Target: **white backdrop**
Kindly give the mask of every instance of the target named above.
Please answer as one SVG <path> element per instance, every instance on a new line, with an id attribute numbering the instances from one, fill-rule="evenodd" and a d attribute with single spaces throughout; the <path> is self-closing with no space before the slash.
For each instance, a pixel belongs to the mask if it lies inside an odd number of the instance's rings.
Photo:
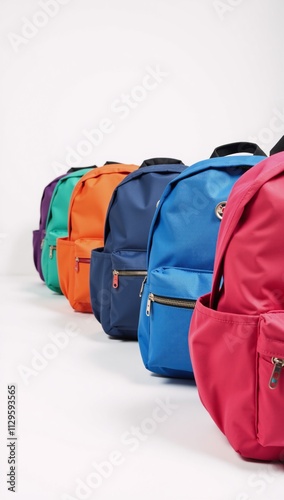
<path id="1" fill-rule="evenodd" d="M 284 76 L 282 60 L 284 3 L 279 0 L 120 0 L 0 0 L 1 53 L 0 120 L 1 147 L 0 248 L 1 253 L 0 274 L 33 274 L 31 232 L 38 224 L 40 200 L 43 188 L 51 179 L 72 165 L 100 165 L 107 160 L 138 163 L 151 156 L 170 156 L 182 159 L 187 164 L 206 158 L 216 145 L 237 140 L 256 139 L 267 151 L 284 131 Z"/>
<path id="2" fill-rule="evenodd" d="M 17 500 L 262 500 L 283 498 L 284 482 L 283 465 L 243 461 L 233 450 L 212 421 L 199 400 L 196 386 L 190 381 L 155 377 L 144 368 L 137 343 L 109 340 L 93 315 L 75 314 L 65 297 L 56 295 L 43 285 L 32 266 L 32 230 L 38 226 L 40 201 L 44 185 L 71 166 L 101 165 L 107 160 L 136 163 L 153 156 L 169 156 L 179 158 L 189 165 L 208 156 L 217 145 L 234 141 L 254 140 L 267 152 L 284 132 L 283 0 L 0 0 L 0 139 L 1 182 L 0 209 L 0 288 L 1 303 L 0 326 L 0 499 L 9 500 L 13 495 L 8 489 L 7 386 L 15 383 L 17 416 Z M 169 402 L 162 421 L 152 420 L 158 407 Z M 131 435 L 139 428 L 140 440 Z M 111 458 L 118 463 L 110 467 Z"/>

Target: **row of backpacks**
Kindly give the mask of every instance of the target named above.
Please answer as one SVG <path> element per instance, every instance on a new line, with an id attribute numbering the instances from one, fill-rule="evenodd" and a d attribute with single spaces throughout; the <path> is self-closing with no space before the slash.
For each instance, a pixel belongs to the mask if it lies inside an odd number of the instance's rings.
<path id="1" fill-rule="evenodd" d="M 281 204 L 270 190 L 262 206 L 259 202 L 252 223 L 237 242 L 228 260 L 224 259 L 225 246 L 243 223 L 243 204 L 253 200 L 263 178 L 269 181 L 273 173 L 271 163 L 284 171 L 284 137 L 273 148 L 270 159 L 255 143 L 232 143 L 216 148 L 209 159 L 187 166 L 177 159 L 155 158 L 144 161 L 140 167 L 110 162 L 101 167 L 73 169 L 52 181 L 43 191 L 39 229 L 33 232 L 34 263 L 41 277 L 52 291 L 64 294 L 75 311 L 93 313 L 109 336 L 121 339 L 138 339 L 141 355 L 146 368 L 155 373 L 170 377 L 195 378 L 201 399 L 220 429 L 226 434 L 234 449 L 246 457 L 266 460 L 279 458 L 284 445 L 284 432 L 279 430 L 284 409 L 284 381 L 280 376 L 284 360 L 284 316 L 272 314 L 277 308 L 263 301 L 259 310 L 249 285 L 253 281 L 252 290 L 262 292 L 261 273 L 266 274 L 265 259 L 271 259 L 271 265 L 276 265 L 282 233 L 275 203 Z M 271 297 L 278 293 L 282 310 L 284 303 L 284 271 L 281 267 L 264 284 Z M 273 233 L 274 225 L 266 226 L 273 210 L 279 226 L 273 241 L 267 237 Z M 267 370 L 267 394 L 262 389 L 262 407 L 256 398 Z M 269 338 L 269 323 L 277 323 L 276 339 Z M 261 320 L 263 332 L 259 352 L 256 347 Z M 270 359 L 258 369 L 260 355 Z M 263 254 L 258 254 L 264 239 L 266 245 Z M 259 318 L 260 313 L 268 313 L 274 317 Z M 243 306 L 250 299 L 253 311 Z M 237 205 L 238 218 L 230 216 Z M 241 256 L 244 261 L 243 268 L 237 267 Z M 216 312 L 220 303 L 222 313 Z M 265 253 L 272 246 L 271 255 Z M 218 261 L 218 250 L 223 254 Z"/>

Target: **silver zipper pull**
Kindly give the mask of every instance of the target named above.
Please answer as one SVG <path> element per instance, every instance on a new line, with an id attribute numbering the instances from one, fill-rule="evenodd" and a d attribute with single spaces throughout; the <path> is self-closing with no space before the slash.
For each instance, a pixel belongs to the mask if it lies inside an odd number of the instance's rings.
<path id="1" fill-rule="evenodd" d="M 147 275 L 146 275 L 142 282 L 141 289 L 140 287 L 139 297 L 141 298 L 143 293 L 144 287 L 147 279 Z"/>
<path id="2" fill-rule="evenodd" d="M 49 258 L 52 259 L 53 257 L 53 250 L 56 250 L 56 246 L 52 245 L 50 245 L 49 248 Z"/>
<path id="3" fill-rule="evenodd" d="M 40 247 L 41 251 L 43 249 L 44 241 L 44 237 L 41 241 Z"/>
<path id="4" fill-rule="evenodd" d="M 154 300 L 154 296 L 153 293 L 150 293 L 148 296 L 147 304 L 146 309 L 146 316 L 150 316 L 151 308 L 151 304 Z"/>
<path id="5" fill-rule="evenodd" d="M 273 356 L 271 360 L 273 364 L 274 365 L 271 377 L 269 383 L 269 387 L 270 389 L 274 389 L 277 387 L 279 380 L 280 374 L 284 365 L 284 359 L 281 359 L 274 357 Z"/>

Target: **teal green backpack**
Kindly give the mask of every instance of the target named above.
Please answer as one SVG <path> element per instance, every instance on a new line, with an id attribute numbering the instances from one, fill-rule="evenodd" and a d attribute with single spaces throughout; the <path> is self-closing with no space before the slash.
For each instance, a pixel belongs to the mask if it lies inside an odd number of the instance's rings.
<path id="1" fill-rule="evenodd" d="M 42 245 L 41 264 L 43 277 L 46 284 L 50 289 L 58 293 L 62 293 L 60 288 L 58 274 L 56 254 L 56 242 L 57 238 L 61 238 L 68 235 L 68 231 L 67 227 L 68 223 L 68 213 L 70 200 L 74 187 L 82 176 L 92 169 L 96 168 L 96 166 L 74 169 L 67 175 L 60 179 L 55 188 L 53 193 L 49 207 L 44 238 Z"/>

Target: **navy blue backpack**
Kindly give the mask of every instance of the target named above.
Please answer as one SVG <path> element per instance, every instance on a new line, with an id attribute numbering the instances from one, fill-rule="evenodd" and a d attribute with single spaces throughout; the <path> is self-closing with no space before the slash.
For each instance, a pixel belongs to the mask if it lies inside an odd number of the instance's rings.
<path id="1" fill-rule="evenodd" d="M 186 167 L 181 161 L 167 158 L 157 158 L 144 161 L 140 168 L 126 177 L 115 189 L 109 205 L 105 226 L 104 247 L 95 249 L 91 253 L 90 282 L 90 293 L 93 312 L 107 334 L 113 337 L 128 339 L 137 339 L 137 331 L 140 303 L 139 291 L 146 274 L 146 252 L 149 230 L 157 203 L 167 184 L 181 173 Z"/>
<path id="2" fill-rule="evenodd" d="M 215 149 L 210 159 L 199 162 L 184 171 L 168 185 L 164 192 L 154 216 L 150 230 L 147 254 L 147 262 L 148 276 L 143 288 L 138 331 L 138 340 L 143 361 L 147 369 L 155 373 L 171 377 L 193 378 L 193 374 L 188 345 L 188 333 L 191 317 L 197 298 L 211 290 L 213 268 L 217 235 L 228 196 L 234 184 L 247 169 L 264 159 L 265 153 L 254 143 L 233 143 Z M 252 155 L 224 156 L 241 152 L 254 154 Z"/>

